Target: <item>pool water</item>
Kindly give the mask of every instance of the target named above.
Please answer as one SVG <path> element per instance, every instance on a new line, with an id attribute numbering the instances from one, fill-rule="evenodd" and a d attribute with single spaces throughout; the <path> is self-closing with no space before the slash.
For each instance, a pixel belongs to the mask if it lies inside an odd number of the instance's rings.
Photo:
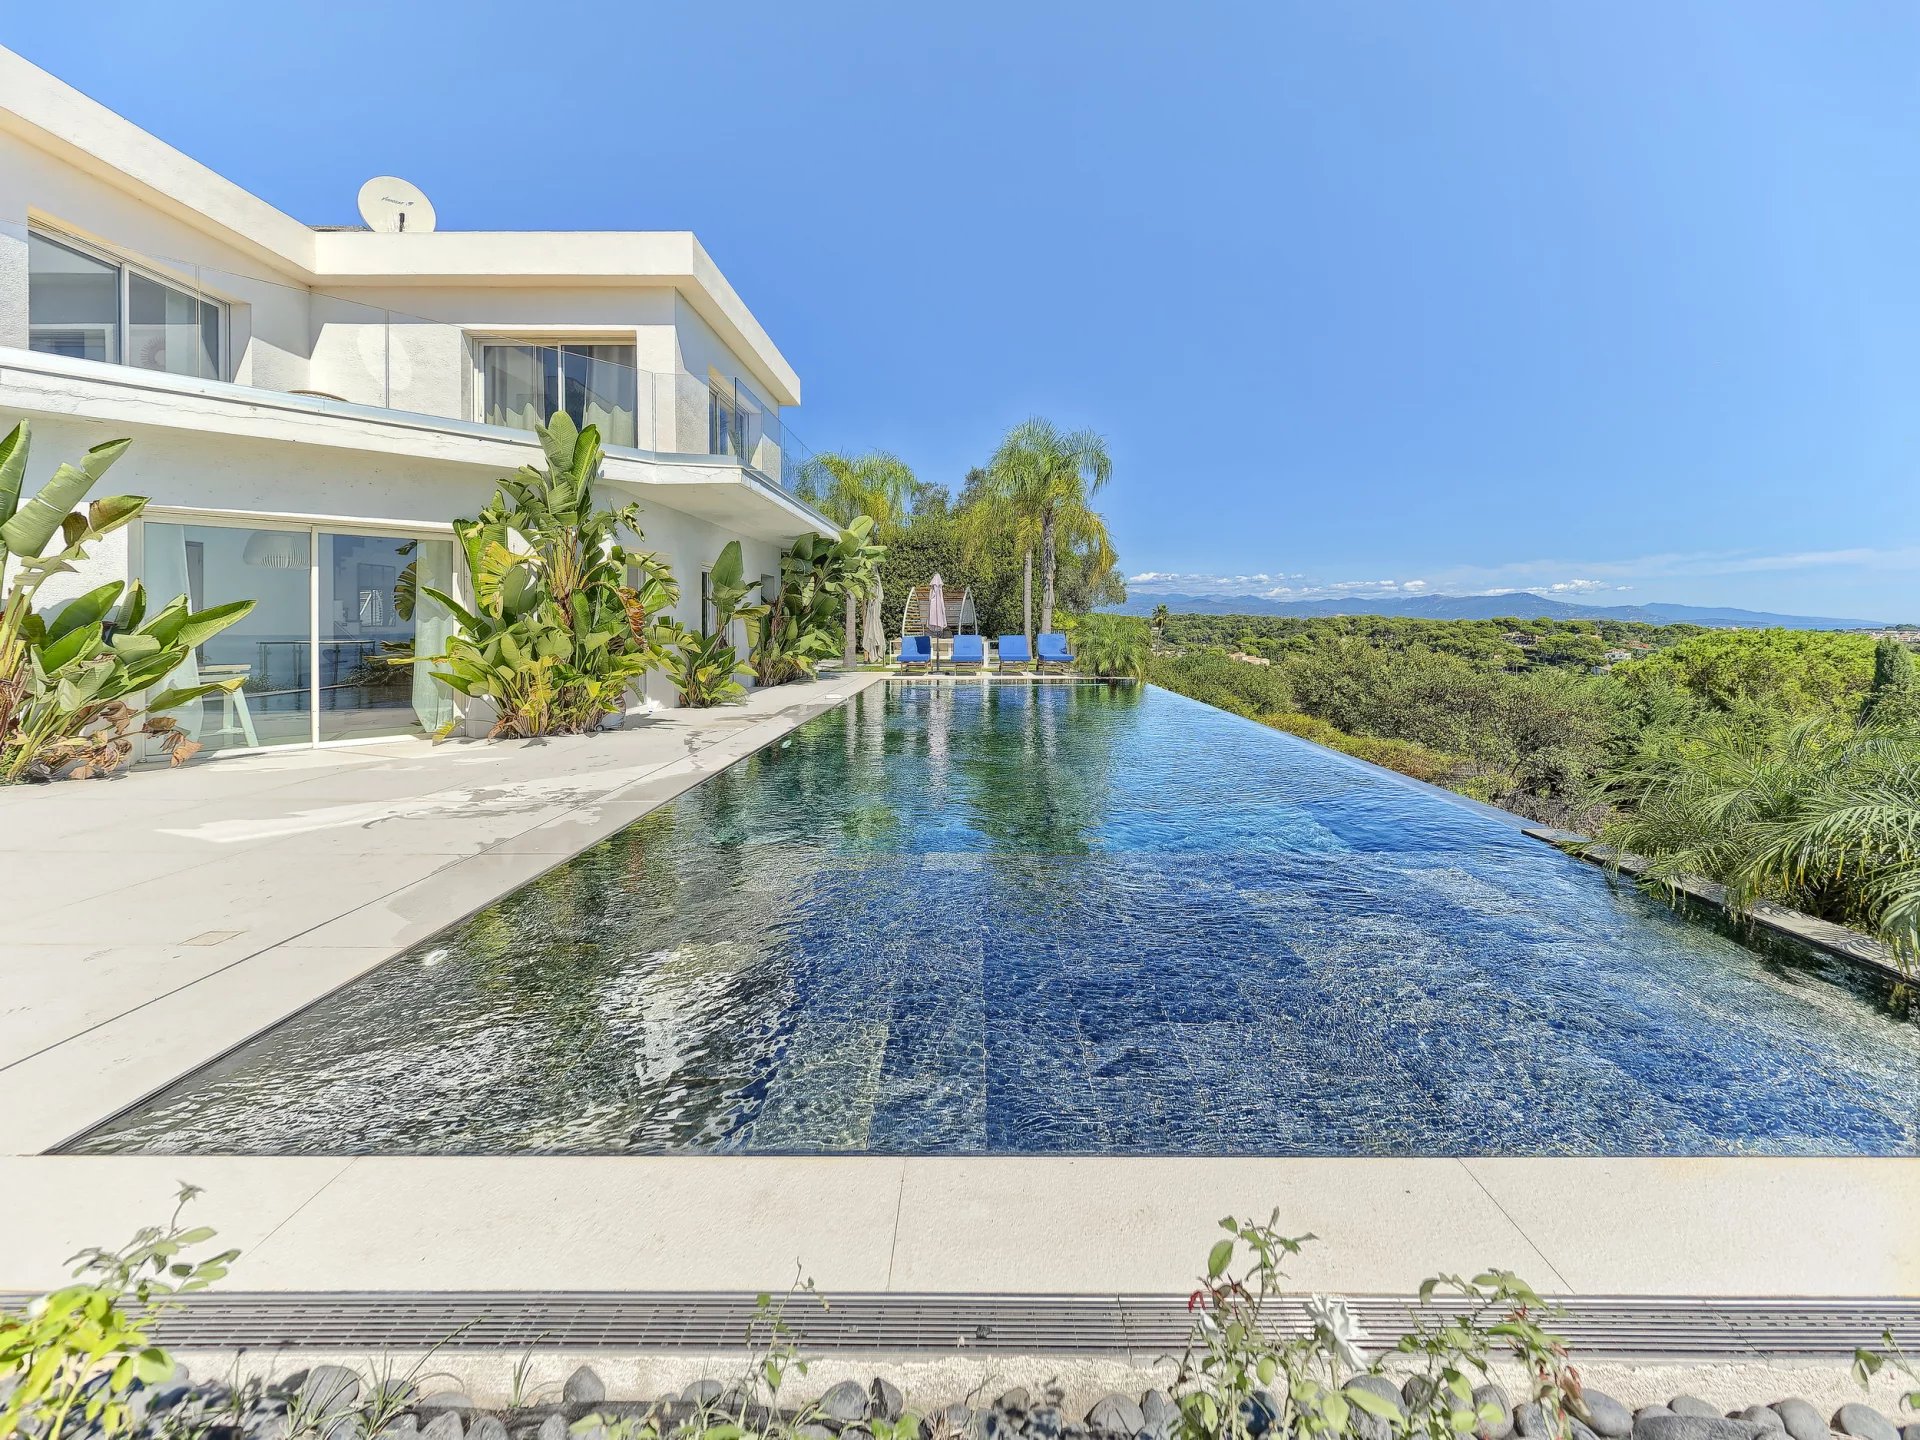
<path id="1" fill-rule="evenodd" d="M 1157 688 L 919 683 L 878 685 L 93 1133 L 73 1149 L 117 1153 L 619 1153 L 712 1152 L 1332 1154 L 1913 1154 L 1920 1151 L 1920 1025 L 1891 1013 L 1883 988 L 1835 962 L 1762 957 L 1469 804 Z"/>

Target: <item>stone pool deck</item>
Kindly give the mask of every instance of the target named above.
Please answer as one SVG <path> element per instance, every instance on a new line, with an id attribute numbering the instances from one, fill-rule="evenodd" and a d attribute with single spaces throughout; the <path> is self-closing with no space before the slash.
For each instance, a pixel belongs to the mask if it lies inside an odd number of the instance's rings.
<path id="1" fill-rule="evenodd" d="M 85 784 L 0 791 L 0 875 L 8 913 L 0 961 L 0 1291 L 41 1287 L 63 1277 L 66 1256 L 161 1218 L 180 1179 L 207 1189 L 194 1214 L 245 1253 L 232 1283 L 247 1290 L 748 1290 L 785 1287 L 799 1260 L 828 1293 L 1184 1293 L 1222 1215 L 1280 1212 L 1287 1227 L 1322 1237 L 1292 1271 L 1301 1288 L 1403 1295 L 1429 1274 L 1504 1265 L 1549 1291 L 1591 1295 L 1920 1296 L 1920 1159 L 1334 1159 L 733 1157 L 289 1158 L 65 1157 L 42 1153 L 577 852 L 884 675 L 866 672 L 755 695 L 742 708 L 667 714 L 620 733 L 532 743 L 389 744 L 244 757 Z"/>

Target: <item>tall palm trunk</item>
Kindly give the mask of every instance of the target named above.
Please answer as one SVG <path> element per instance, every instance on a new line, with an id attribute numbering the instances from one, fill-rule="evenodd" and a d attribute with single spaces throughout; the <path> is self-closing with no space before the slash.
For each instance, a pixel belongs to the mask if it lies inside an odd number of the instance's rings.
<path id="1" fill-rule="evenodd" d="M 1023 630 L 1031 653 L 1034 638 L 1032 604 L 1032 588 L 1033 554 L 1029 546 L 1024 552 L 1023 573 Z"/>
<path id="2" fill-rule="evenodd" d="M 1050 503 L 1042 512 L 1042 565 L 1043 593 L 1041 627 L 1042 633 L 1050 633 L 1053 629 L 1053 614 L 1055 599 L 1055 580 L 1056 560 L 1054 512 Z"/>
<path id="3" fill-rule="evenodd" d="M 856 652 L 857 601 L 850 587 L 845 596 L 843 651 L 843 668 L 850 672 L 855 666 Z"/>

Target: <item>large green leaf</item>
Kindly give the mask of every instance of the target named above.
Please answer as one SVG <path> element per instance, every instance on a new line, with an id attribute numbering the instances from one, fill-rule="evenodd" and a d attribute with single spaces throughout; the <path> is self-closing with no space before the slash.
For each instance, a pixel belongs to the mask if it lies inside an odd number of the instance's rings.
<path id="1" fill-rule="evenodd" d="M 97 620 L 74 629 L 44 646 L 38 653 L 37 660 L 44 672 L 51 678 L 76 662 L 93 655 L 100 648 L 102 641 L 102 625 Z"/>
<path id="2" fill-rule="evenodd" d="M 114 618 L 115 629 L 122 634 L 137 630 L 144 618 L 147 600 L 147 593 L 142 583 L 136 580 L 128 588 L 118 614 Z"/>
<path id="3" fill-rule="evenodd" d="M 29 422 L 22 420 L 0 441 L 0 522 L 10 519 L 16 509 L 23 482 L 30 444 Z M 0 558 L 4 558 L 5 550 L 0 548 Z"/>
<path id="4" fill-rule="evenodd" d="M 557 478 L 571 472 L 580 433 L 570 416 L 562 411 L 554 414 L 546 426 L 538 426 L 537 431 L 548 466 Z"/>
<path id="5" fill-rule="evenodd" d="M 732 590 L 740 587 L 744 570 L 743 554 L 739 540 L 727 542 L 709 569 L 710 588 L 716 591 L 723 589 Z"/>
<path id="6" fill-rule="evenodd" d="M 479 617 L 456 601 L 445 592 L 434 587 L 422 585 L 419 592 L 430 597 L 448 609 L 470 634 L 482 630 L 482 621 Z"/>
<path id="7" fill-rule="evenodd" d="M 176 642 L 188 616 L 188 599 L 184 596 L 176 596 L 164 605 L 140 626 L 141 633 L 148 634 L 167 646 Z"/>
<path id="8" fill-rule="evenodd" d="M 11 554 L 37 557 L 96 480 L 84 470 L 63 462 L 40 490 L 0 526 L 0 535 Z"/>
<path id="9" fill-rule="evenodd" d="M 198 646 L 246 616 L 254 607 L 256 601 L 248 599 L 230 602 L 188 615 L 176 637 L 176 642 L 190 648 Z"/>
<path id="10" fill-rule="evenodd" d="M 48 640 L 56 640 L 82 626 L 102 621 L 118 600 L 124 588 L 124 582 L 112 581 L 69 601 L 47 625 Z"/>
<path id="11" fill-rule="evenodd" d="M 145 509 L 149 502 L 148 496 L 116 495 L 89 502 L 87 513 L 87 524 L 93 536 L 103 535 L 128 523 Z"/>
<path id="12" fill-rule="evenodd" d="M 146 702 L 146 710 L 157 713 L 178 708 L 192 701 L 212 694 L 232 691 L 242 683 L 242 676 L 224 680 L 162 690 L 150 696 Z"/>

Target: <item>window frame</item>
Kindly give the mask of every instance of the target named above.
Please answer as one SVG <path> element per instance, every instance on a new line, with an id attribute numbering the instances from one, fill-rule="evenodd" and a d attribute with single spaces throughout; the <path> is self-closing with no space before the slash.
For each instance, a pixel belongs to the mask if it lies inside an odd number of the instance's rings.
<path id="1" fill-rule="evenodd" d="M 472 421 L 488 425 L 487 366 L 486 350 L 490 347 L 562 351 L 569 347 L 592 346 L 624 346 L 634 358 L 626 368 L 634 375 L 635 401 L 635 449 L 638 445 L 639 406 L 642 399 L 640 383 L 638 332 L 616 328 L 588 327 L 571 333 L 543 327 L 522 333 L 511 330 L 486 329 L 466 331 L 470 362 L 467 370 L 471 391 L 468 413 Z M 566 380 L 564 364 L 556 371 L 563 398 Z"/>
<path id="2" fill-rule="evenodd" d="M 101 362 L 148 373 L 176 375 L 180 378 L 227 380 L 230 372 L 231 303 L 197 285 L 190 288 L 161 268 L 86 240 L 45 223 L 35 222 L 28 225 L 28 234 L 102 264 L 113 266 L 116 272 L 116 310 L 114 348 L 117 359 Z M 130 358 L 131 302 L 131 277 L 136 273 L 148 282 L 194 298 L 197 303 L 213 306 L 218 319 L 214 376 L 187 375 L 134 363 Z M 30 262 L 27 276 L 29 300 L 31 304 L 32 275 Z"/>

